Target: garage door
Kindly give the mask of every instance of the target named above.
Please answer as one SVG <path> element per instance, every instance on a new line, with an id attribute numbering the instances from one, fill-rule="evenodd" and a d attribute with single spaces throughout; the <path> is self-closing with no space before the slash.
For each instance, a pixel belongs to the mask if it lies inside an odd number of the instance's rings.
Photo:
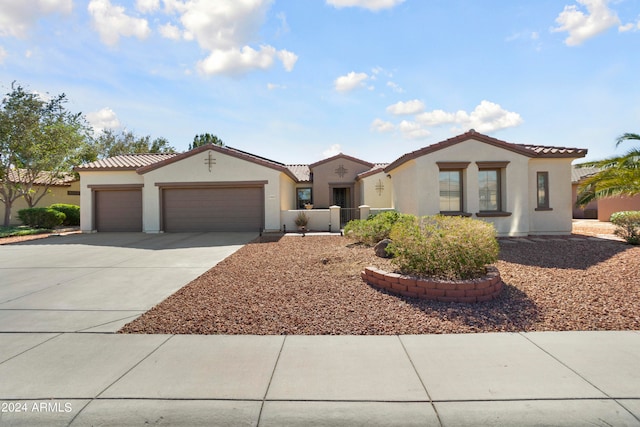
<path id="1" fill-rule="evenodd" d="M 138 189 L 133 190 L 101 190 L 95 192 L 95 212 L 96 228 L 98 231 L 123 232 L 138 232 L 142 231 L 142 192 Z"/>
<path id="2" fill-rule="evenodd" d="M 223 231 L 257 231 L 263 227 L 264 207 L 264 192 L 263 187 L 217 187 L 213 188 L 179 188 L 163 189 L 163 215 L 164 231 L 171 232 Z"/>

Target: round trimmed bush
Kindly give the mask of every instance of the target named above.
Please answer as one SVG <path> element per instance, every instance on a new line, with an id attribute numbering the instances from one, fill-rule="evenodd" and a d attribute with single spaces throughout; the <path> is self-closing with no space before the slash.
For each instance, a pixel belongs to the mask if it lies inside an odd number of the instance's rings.
<path id="1" fill-rule="evenodd" d="M 26 225 L 35 228 L 40 228 L 51 229 L 62 224 L 67 216 L 64 213 L 50 208 L 27 208 L 19 211 L 18 214 L 19 219 Z"/>
<path id="2" fill-rule="evenodd" d="M 486 272 L 486 265 L 497 262 L 499 251 L 495 228 L 489 222 L 462 217 L 436 215 L 416 218 L 411 221 L 399 221 L 393 227 L 390 234 L 392 242 L 386 250 L 394 256 L 392 262 L 399 267 L 400 273 L 426 277 L 434 277 L 446 279 L 468 279 L 483 276 Z"/>
<path id="3" fill-rule="evenodd" d="M 365 220 L 353 220 L 346 224 L 344 228 L 344 235 L 353 240 L 372 246 L 384 239 L 388 239 L 392 228 L 398 221 L 408 220 L 412 220 L 413 216 L 399 213 L 395 211 L 385 211 L 380 213 L 371 215 Z"/>
<path id="4" fill-rule="evenodd" d="M 617 226 L 616 230 L 614 230 L 614 234 L 624 239 L 627 243 L 635 245 L 640 244 L 640 211 L 624 211 L 620 212 L 617 212 L 611 215 L 610 220 L 613 224 Z"/>
<path id="5" fill-rule="evenodd" d="M 62 225 L 76 226 L 80 225 L 80 207 L 76 205 L 68 204 L 53 204 L 48 207 L 63 213 L 64 213 L 66 217 Z"/>

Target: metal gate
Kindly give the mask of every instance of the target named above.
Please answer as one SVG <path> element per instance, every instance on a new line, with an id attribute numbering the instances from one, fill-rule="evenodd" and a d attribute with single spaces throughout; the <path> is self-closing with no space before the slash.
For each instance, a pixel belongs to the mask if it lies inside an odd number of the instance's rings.
<path id="1" fill-rule="evenodd" d="M 340 227 L 342 228 L 347 223 L 352 220 L 359 219 L 360 219 L 360 209 L 358 208 L 341 208 L 340 211 Z"/>

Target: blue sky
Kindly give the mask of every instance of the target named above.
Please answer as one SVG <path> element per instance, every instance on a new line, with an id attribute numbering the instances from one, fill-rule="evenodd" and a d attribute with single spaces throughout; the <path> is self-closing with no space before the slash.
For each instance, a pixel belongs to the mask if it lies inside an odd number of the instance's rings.
<path id="1" fill-rule="evenodd" d="M 640 132 L 640 3 L 636 0 L 249 0 L 33 0 L 26 2 L 0 0 L 0 83 L 3 94 L 9 92 L 12 80 L 37 93 L 67 94 L 71 111 L 84 113 L 95 128 L 130 129 L 140 136 L 165 137 L 180 151 L 186 150 L 194 135 L 207 132 L 216 134 L 228 145 L 285 163 L 311 163 L 340 152 L 374 162 L 390 162 L 403 154 L 473 129 L 510 142 L 588 148 L 590 160 L 625 152 L 624 146 L 615 150 L 615 138 L 625 132 Z"/>

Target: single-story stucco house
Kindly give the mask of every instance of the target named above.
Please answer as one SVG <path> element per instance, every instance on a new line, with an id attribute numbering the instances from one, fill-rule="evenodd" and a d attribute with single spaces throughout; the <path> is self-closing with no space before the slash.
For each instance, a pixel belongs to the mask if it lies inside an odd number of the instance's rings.
<path id="1" fill-rule="evenodd" d="M 56 203 L 79 205 L 80 201 L 80 180 L 75 176 L 68 174 L 61 178 L 53 177 L 47 172 L 42 172 L 35 180 L 32 188 L 34 197 L 38 197 L 44 193 L 43 197 L 37 202 L 37 207 L 46 207 Z M 24 197 L 19 197 L 11 204 L 11 214 L 10 225 L 20 225 L 22 223 L 18 217 L 18 211 L 30 207 Z M 21 175 L 14 170 L 10 170 L 8 175 L 10 180 L 14 182 L 19 182 Z M 4 213 L 5 206 L 4 202 L 0 201 L 0 212 Z"/>
<path id="2" fill-rule="evenodd" d="M 471 130 L 465 133 L 402 156 L 390 164 L 377 164 L 341 154 L 307 165 L 287 165 L 233 148 L 207 145 L 179 154 L 137 154 L 116 156 L 76 167 L 81 179 L 81 229 L 86 232 L 99 231 L 143 231 L 148 233 L 198 231 L 274 231 L 293 228 L 293 220 L 299 209 L 311 204 L 309 228 L 323 230 L 339 228 L 331 213 L 337 204 L 346 211 L 365 205 L 367 210 L 390 209 L 417 215 L 447 214 L 471 216 L 492 222 L 500 235 L 566 234 L 571 232 L 571 162 L 586 155 L 587 149 L 512 144 Z"/>
<path id="3" fill-rule="evenodd" d="M 573 210 L 573 217 L 580 219 L 597 219 L 603 222 L 608 222 L 613 213 L 623 211 L 640 211 L 640 195 L 611 197 L 594 200 L 585 206 L 575 206 L 577 200 L 578 188 L 583 182 L 587 178 L 598 172 L 600 169 L 593 167 L 585 167 L 579 168 L 574 165 L 572 168 L 572 199 L 574 203 Z"/>

